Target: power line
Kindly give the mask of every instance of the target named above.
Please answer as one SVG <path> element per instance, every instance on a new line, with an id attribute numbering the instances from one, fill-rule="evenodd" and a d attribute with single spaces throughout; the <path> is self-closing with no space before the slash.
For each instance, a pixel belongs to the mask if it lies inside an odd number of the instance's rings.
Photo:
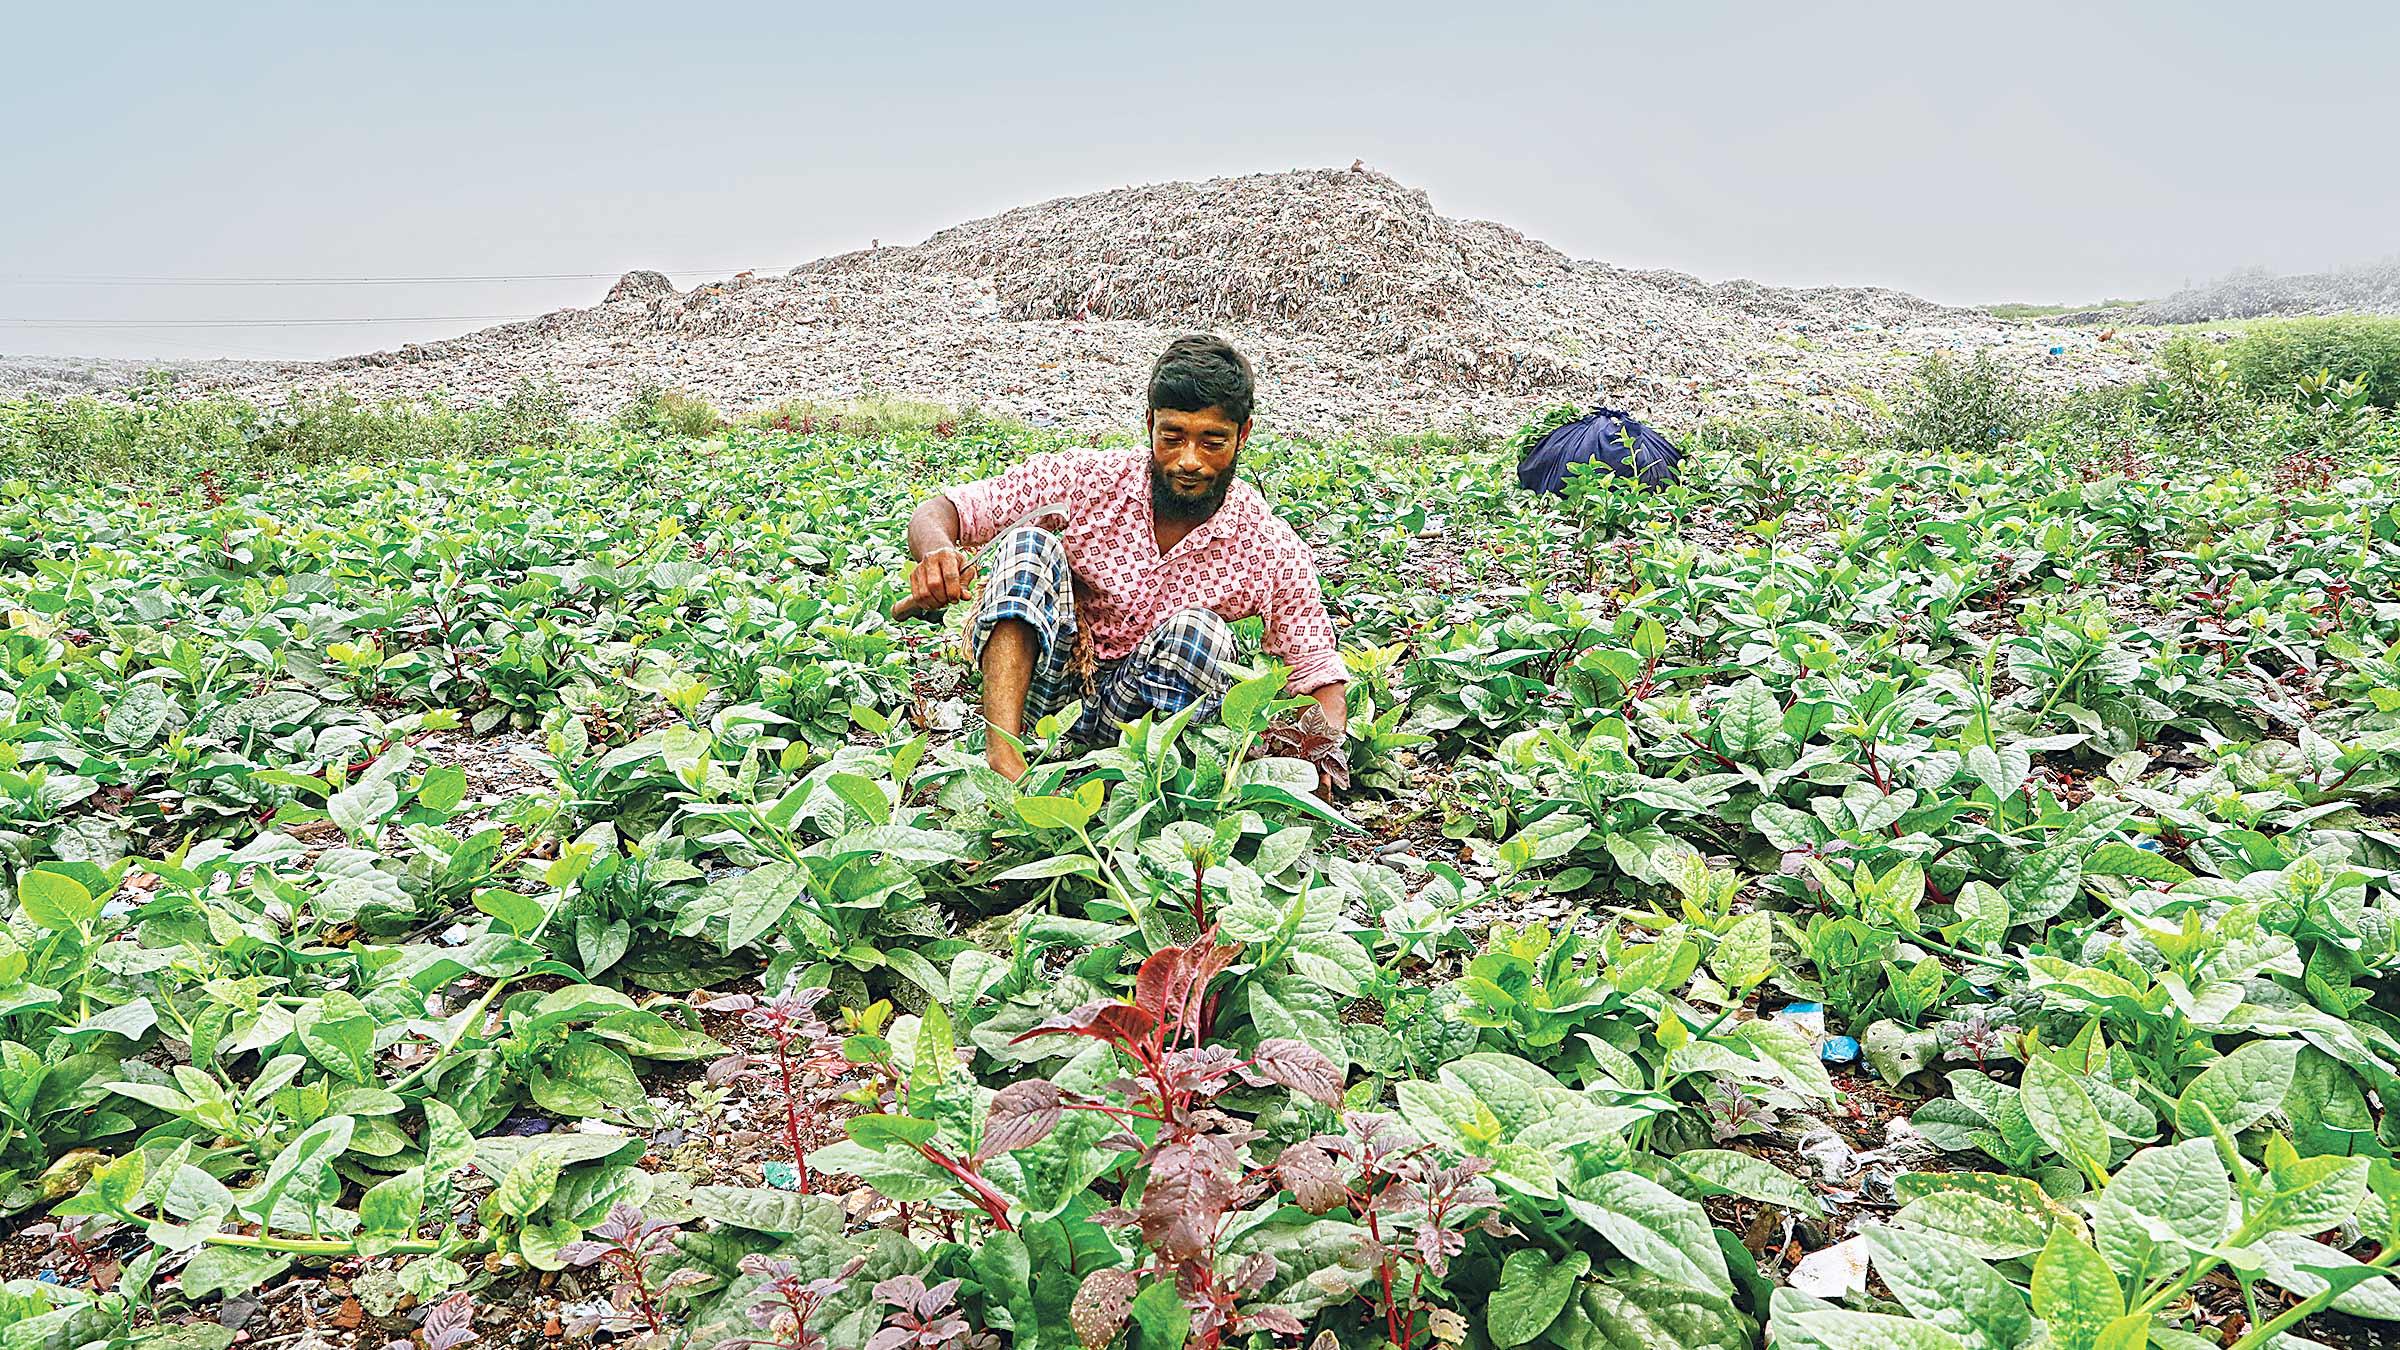
<path id="1" fill-rule="evenodd" d="M 311 327 L 392 324 L 513 321 L 544 317 L 538 313 L 504 314 L 275 319 L 178 319 L 156 320 L 122 319 L 67 319 L 0 317 L 0 323 L 19 327 L 103 329 Z"/>
<path id="2" fill-rule="evenodd" d="M 57 274 L 0 273 L 0 285 L 147 286 L 234 286 L 238 287 L 310 286 L 485 284 L 515 282 L 617 279 L 622 272 L 585 272 L 581 273 L 329 277 L 269 276 L 185 277 L 114 274 L 71 275 Z M 654 270 L 686 275 L 699 274 L 732 275 L 749 269 L 734 267 L 691 267 Z"/>
<path id="3" fill-rule="evenodd" d="M 145 335 L 140 340 L 146 345 L 171 347 L 220 360 L 242 357 L 278 363 L 300 363 L 319 359 L 310 357 L 212 341 L 205 343 Z M 118 357 L 75 355 L 43 358 L 62 361 L 129 362 L 151 359 L 144 357 Z"/>

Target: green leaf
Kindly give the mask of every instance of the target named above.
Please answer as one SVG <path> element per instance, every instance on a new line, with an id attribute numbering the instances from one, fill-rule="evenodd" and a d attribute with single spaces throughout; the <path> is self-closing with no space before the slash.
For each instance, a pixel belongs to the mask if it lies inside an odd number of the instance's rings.
<path id="1" fill-rule="evenodd" d="M 157 739 L 174 707 L 173 700 L 159 681 L 143 680 L 126 686 L 115 704 L 111 706 L 103 723 L 104 734 L 111 740 L 130 749 L 144 749 Z"/>
<path id="2" fill-rule="evenodd" d="M 762 865 L 741 876 L 712 884 L 707 890 L 715 896 L 728 924 L 723 950 L 731 952 L 751 945 L 762 935 L 774 928 L 793 904 L 808 892 L 808 876 L 802 868 L 782 860 Z"/>
<path id="3" fill-rule="evenodd" d="M 422 1136 L 427 1174 L 432 1177 L 443 1177 L 458 1168 L 466 1166 L 475 1160 L 476 1142 L 453 1107 L 441 1101 L 429 1098 L 423 1104 L 425 1127 Z"/>
<path id="4" fill-rule="evenodd" d="M 2104 1173 L 2109 1153 L 2107 1126 L 2076 1078 L 2052 1058 L 2044 1055 L 2026 1066 L 2020 1099 L 2029 1122 L 2042 1141 L 2072 1164 L 2089 1173 Z"/>
<path id="5" fill-rule="evenodd" d="M 294 1018 L 297 1034 L 312 1059 L 352 1083 L 370 1083 L 376 1080 L 373 1045 L 377 1022 L 373 1014 L 354 996 L 338 990 L 328 992 L 312 1005 L 300 1009 Z"/>
<path id="6" fill-rule="evenodd" d="M 1300 976 L 1341 997 L 1356 997 L 1366 985 L 1376 979 L 1378 970 L 1374 959 L 1356 939 L 1339 932 L 1314 932 L 1295 935 L 1286 951 L 1286 958 Z"/>
<path id="7" fill-rule="evenodd" d="M 1938 1234 L 1984 1260 L 2007 1260 L 2029 1255 L 2041 1249 L 2045 1240 L 2045 1222 L 2025 1206 L 1973 1191 L 1944 1189 L 1911 1201 L 1894 1216 L 1897 1224 Z"/>
<path id="8" fill-rule="evenodd" d="M 1671 1165 L 1712 1194 L 1731 1194 L 1811 1215 L 1822 1215 L 1822 1205 L 1801 1181 L 1766 1160 L 1749 1154 L 1720 1149 L 1690 1149 L 1672 1156 Z"/>
<path id="9" fill-rule="evenodd" d="M 2010 903 L 2001 892 L 1983 881 L 1971 879 L 1964 884 L 1955 901 L 1960 922 L 1956 936 L 1958 942 L 1987 954 L 2001 950 L 2013 921 Z"/>
<path id="10" fill-rule="evenodd" d="M 1747 991 L 1774 973 L 1771 922 L 1765 912 L 1755 912 L 1740 919 L 1725 932 L 1709 959 L 1710 970 L 1732 990 Z"/>
<path id="11" fill-rule="evenodd" d="M 2123 1288 L 2105 1259 L 2081 1236 L 2079 1224 L 2055 1223 L 2034 1266 L 2031 1283 L 2032 1308 L 2050 1329 L 2052 1350 L 2093 1350 L 2106 1327 L 2126 1313 Z"/>
<path id="12" fill-rule="evenodd" d="M 358 779 L 330 797 L 325 804 L 325 809 L 336 825 L 354 839 L 363 838 L 398 807 L 398 790 L 390 780 L 390 775 L 377 773 L 378 763 Z"/>
<path id="13" fill-rule="evenodd" d="M 417 805 L 433 812 L 446 813 L 453 811 L 463 802 L 469 782 L 463 771 L 455 766 L 441 765 L 429 768 L 423 776 L 416 793 Z"/>
<path id="14" fill-rule="evenodd" d="M 2331 1156 L 2286 1158 L 2271 1168 L 2269 1176 L 2270 1191 L 2260 1218 L 2276 1231 L 2305 1235 L 2330 1230 L 2353 1218 L 2368 1194 L 2369 1159 Z"/>
<path id="15" fill-rule="evenodd" d="M 1014 808 L 1019 818 L 1034 828 L 1081 830 L 1089 823 L 1093 813 L 1092 808 L 1072 796 L 1020 796 L 1014 800 Z"/>
<path id="16" fill-rule="evenodd" d="M 946 1009 L 940 1001 L 933 1001 L 928 1004 L 918 1021 L 910 1057 L 910 1075 L 904 1102 L 910 1114 L 933 1115 L 942 1103 L 944 1087 L 959 1070 L 954 1030 Z"/>
<path id="17" fill-rule="evenodd" d="M 343 1182 L 332 1165 L 349 1147 L 357 1122 L 349 1115 L 333 1115 L 317 1122 L 287 1144 L 270 1164 L 258 1187 L 243 1196 L 241 1206 L 251 1217 L 266 1226 L 313 1229 L 315 1216 L 338 1199 Z"/>
<path id="18" fill-rule="evenodd" d="M 1821 1307 L 1801 1311 L 1788 1290 L 1777 1289 L 1769 1328 L 1776 1350 L 1965 1350 L 1967 1344 L 1943 1328 L 1910 1318 Z"/>
<path id="19" fill-rule="evenodd" d="M 879 826 L 891 823 L 891 805 L 882 788 L 875 780 L 856 774 L 836 773 L 828 776 L 827 785 L 834 794 L 867 819 L 868 823 Z"/>
<path id="20" fill-rule="evenodd" d="M 961 860 L 968 856 L 968 840 L 956 831 L 926 829 L 901 825 L 883 825 L 850 831 L 823 847 L 835 855 L 870 854 L 921 866 Z"/>
<path id="21" fill-rule="evenodd" d="M 2010 746 L 1997 749 L 1980 745 L 1968 749 L 1966 760 L 1969 771 L 1999 800 L 2006 800 L 2020 789 L 2032 771 L 2031 755 L 2021 746 Z"/>
<path id="22" fill-rule="evenodd" d="M 1220 717 L 1222 724 L 1238 731 L 1255 731 L 1263 727 L 1267 708 L 1278 698 L 1285 681 L 1280 671 L 1270 672 L 1238 683 L 1223 696 Z"/>
<path id="23" fill-rule="evenodd" d="M 2023 859 L 2001 892 L 2008 901 L 2015 924 L 2038 924 L 2055 916 L 2075 900 L 2082 886 L 2081 854 L 2071 847 L 2054 845 Z"/>
<path id="24" fill-rule="evenodd" d="M 1174 1280 L 1170 1278 L 1151 1281 L 1132 1300 L 1128 1314 L 1135 1333 L 1132 1344 L 1135 1350 L 1183 1350 L 1190 1332 L 1190 1312 L 1177 1290 Z"/>
<path id="25" fill-rule="evenodd" d="M 777 1189 L 705 1185 L 693 1187 L 689 1196 L 695 1212 L 702 1217 L 747 1230 L 781 1236 L 827 1230 L 840 1232 L 839 1202 L 823 1195 L 805 1195 Z"/>
<path id="26" fill-rule="evenodd" d="M 178 1290 L 184 1297 L 195 1300 L 233 1296 L 250 1292 L 289 1268 L 294 1259 L 288 1254 L 239 1248 L 211 1246 L 196 1252 L 185 1267 L 178 1282 Z"/>
<path id="27" fill-rule="evenodd" d="M 2153 1344 L 2153 1324 L 2148 1314 L 2136 1311 L 2128 1313 L 2116 1319 L 2103 1329 L 2095 1344 L 2095 1350 L 2144 1350 Z"/>
<path id="28" fill-rule="evenodd" d="M 2101 844 L 2083 862 L 2083 872 L 2090 876 L 2127 877 L 2162 883 L 2175 884 L 2191 880 L 2193 873 L 2156 852 L 2118 841 Z"/>
<path id="29" fill-rule="evenodd" d="M 1717 726 L 1728 754 L 1747 757 L 1777 740 L 1782 735 L 1783 709 L 1773 693 L 1762 680 L 1753 676 L 1732 687 L 1717 711 Z"/>
<path id="30" fill-rule="evenodd" d="M 939 1123 L 935 1120 L 888 1114 L 869 1114 L 846 1118 L 842 1123 L 844 1130 L 858 1143 L 872 1147 L 898 1143 L 912 1146 L 931 1143 L 939 1133 Z"/>
<path id="31" fill-rule="evenodd" d="M 525 1154 L 496 1187 L 489 1201 L 501 1213 L 521 1221 L 530 1219 L 544 1207 L 556 1191 L 562 1167 L 562 1153 L 555 1150 L 537 1149 Z"/>
<path id="32" fill-rule="evenodd" d="M 1038 858 L 1009 869 L 991 878 L 994 883 L 1001 882 L 1048 879 L 1068 875 L 1097 875 L 1098 866 L 1090 855 L 1077 854 L 1059 854 Z"/>
<path id="33" fill-rule="evenodd" d="M 38 926 L 53 931 L 67 931 L 90 922 L 99 916 L 101 904 L 87 887 L 73 878 L 56 871 L 37 867 L 22 874 L 18 882 L 19 903 L 26 918 Z"/>
<path id="34" fill-rule="evenodd" d="M 497 921 L 511 934 L 521 937 L 531 934 L 539 928 L 548 917 L 548 912 L 540 901 L 531 896 L 501 887 L 478 889 L 473 898 L 474 906 Z"/>
<path id="35" fill-rule="evenodd" d="M 2153 1241 L 2178 1244 L 2196 1251 L 2210 1251 L 2226 1237 L 2234 1191 L 2212 1139 L 2195 1139 L 2164 1147 L 2145 1148 L 2131 1156 L 2111 1180 L 2095 1204 L 2095 1219 L 2105 1221 L 2112 1213 L 2129 1220 Z"/>
<path id="36" fill-rule="evenodd" d="M 1759 1018 L 1740 1023 L 1732 1029 L 1732 1039 L 1749 1047 L 1778 1068 L 1784 1081 L 1795 1090 L 1824 1101 L 1833 1100 L 1836 1093 L 1813 1036 L 1798 1026 L 1773 1019 Z"/>
<path id="37" fill-rule="evenodd" d="M 1875 1268 L 1901 1303 L 1916 1317 L 1952 1333 L 1973 1350 L 2014 1350 L 2031 1340 L 2033 1318 L 2023 1295 L 1987 1264 L 1953 1244 L 1916 1230 L 1874 1227 L 1865 1232 Z"/>
<path id="38" fill-rule="evenodd" d="M 1526 1247 L 1508 1252 L 1498 1284 L 1488 1299 L 1485 1327 L 1494 1345 L 1504 1350 L 1532 1341 L 1550 1327 L 1573 1296 L 1577 1284 L 1592 1266 L 1589 1254 L 1577 1250 L 1555 1263 L 1541 1249 Z"/>
<path id="39" fill-rule="evenodd" d="M 1722 1294 L 1734 1292 L 1723 1253 L 1715 1242 L 1707 1215 L 1696 1202 L 1679 1197 L 1632 1171 L 1605 1173 L 1578 1183 L 1559 1197 L 1570 1213 L 1603 1237 L 1637 1265 L 1665 1279 Z"/>
<path id="40" fill-rule="evenodd" d="M 2243 1043 L 2198 1075 L 2177 1100 L 2176 1121 L 2180 1132 L 2198 1137 L 2209 1134 L 2209 1118 L 2231 1134 L 2247 1129 L 2280 1105 L 2291 1086 L 2302 1042 L 2295 1040 L 2262 1040 Z"/>
<path id="41" fill-rule="evenodd" d="M 547 1061 L 536 1065 L 528 1081 L 528 1091 L 536 1103 L 546 1110 L 562 1116 L 638 1121 L 649 1118 L 648 1098 L 627 1056 L 609 1045 L 578 1035 Z"/>
<path id="42" fill-rule="evenodd" d="M 425 1189 L 425 1172 L 419 1168 L 411 1168 L 384 1180 L 368 1190 L 360 1201 L 359 1214 L 363 1231 L 373 1235 L 406 1236 L 414 1232 L 420 1220 Z"/>

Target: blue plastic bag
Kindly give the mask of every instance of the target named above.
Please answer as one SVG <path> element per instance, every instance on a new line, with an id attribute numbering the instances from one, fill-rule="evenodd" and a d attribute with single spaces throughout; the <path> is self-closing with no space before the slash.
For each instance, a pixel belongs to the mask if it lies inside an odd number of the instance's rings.
<path id="1" fill-rule="evenodd" d="M 1573 465 L 1598 460 L 1617 476 L 1633 478 L 1646 486 L 1660 486 L 1678 479 L 1681 452 L 1658 432 L 1622 410 L 1601 407 L 1575 421 L 1562 424 L 1525 452 L 1520 460 L 1518 477 L 1524 489 L 1559 494 Z"/>

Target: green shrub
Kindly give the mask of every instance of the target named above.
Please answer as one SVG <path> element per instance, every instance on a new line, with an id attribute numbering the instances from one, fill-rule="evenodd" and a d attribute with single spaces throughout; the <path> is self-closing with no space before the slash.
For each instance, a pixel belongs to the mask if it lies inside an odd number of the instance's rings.
<path id="1" fill-rule="evenodd" d="M 704 399 L 653 384 L 644 384 L 611 420 L 618 429 L 635 436 L 700 439 L 715 435 L 725 424 L 717 410 Z"/>
<path id="2" fill-rule="evenodd" d="M 2049 403 L 2025 384 L 2020 374 L 1981 351 L 1964 363 L 1937 353 L 1922 360 L 1894 411 L 1893 439 L 1900 449 L 1922 453 L 1983 449 L 2019 439 L 2047 418 Z"/>
<path id="3" fill-rule="evenodd" d="M 2385 408 L 2400 407 L 2400 317 L 2340 316 L 2258 322 L 2221 351 L 2237 382 L 2256 397 L 2301 401 L 2303 380 L 2324 371 L 2335 380 L 2359 380 L 2367 386 L 2368 401 Z"/>
<path id="4" fill-rule="evenodd" d="M 0 477 L 37 477 L 66 482 L 120 482 L 181 477 L 209 470 L 230 479 L 331 463 L 409 463 L 491 453 L 519 446 L 551 448 L 563 443 L 576 427 L 566 400 L 557 386 L 523 381 L 499 403 L 457 409 L 430 399 L 369 404 L 341 389 L 298 393 L 279 406 L 266 406 L 219 393 L 186 398 L 163 379 L 135 387 L 120 398 L 93 397 L 0 399 Z"/>
<path id="5" fill-rule="evenodd" d="M 931 436 L 942 440 L 953 436 L 1025 431 L 1023 424 L 987 413 L 976 406 L 957 407 L 927 401 L 895 398 L 871 392 L 861 398 L 838 401 L 792 399 L 749 412 L 736 419 L 735 425 L 761 431 L 794 431 L 806 433 L 839 433 L 860 436 Z"/>

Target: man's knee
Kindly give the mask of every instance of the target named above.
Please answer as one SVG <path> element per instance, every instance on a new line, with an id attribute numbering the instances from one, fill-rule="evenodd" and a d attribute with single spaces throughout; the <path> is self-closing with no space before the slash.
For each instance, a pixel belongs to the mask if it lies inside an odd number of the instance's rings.
<path id="1" fill-rule="evenodd" d="M 1179 611 L 1169 616 L 1156 631 L 1161 644 L 1179 652 L 1203 654 L 1215 662 L 1229 661 L 1234 654 L 1235 644 L 1230 626 L 1217 613 L 1204 609 L 1193 608 Z"/>
<path id="2" fill-rule="evenodd" d="M 969 629 L 969 648 L 978 661 L 996 624 L 1017 620 L 1029 626 L 1045 646 L 1073 635 L 1072 574 L 1062 539 L 1051 532 L 1027 524 L 998 537 L 990 554 L 989 573 L 979 591 Z"/>
<path id="3" fill-rule="evenodd" d="M 1218 614 L 1202 609 L 1188 609 L 1171 614 L 1152 634 L 1147 647 L 1151 678 L 1156 689 L 1175 691 L 1175 704 L 1222 694 L 1233 682 L 1232 663 L 1236 655 L 1236 645 L 1229 625 Z"/>
<path id="4" fill-rule="evenodd" d="M 1018 525 L 997 538 L 991 555 L 997 564 L 1020 560 L 1044 566 L 1067 567 L 1067 557 L 1063 540 L 1057 533 L 1033 524 Z"/>

